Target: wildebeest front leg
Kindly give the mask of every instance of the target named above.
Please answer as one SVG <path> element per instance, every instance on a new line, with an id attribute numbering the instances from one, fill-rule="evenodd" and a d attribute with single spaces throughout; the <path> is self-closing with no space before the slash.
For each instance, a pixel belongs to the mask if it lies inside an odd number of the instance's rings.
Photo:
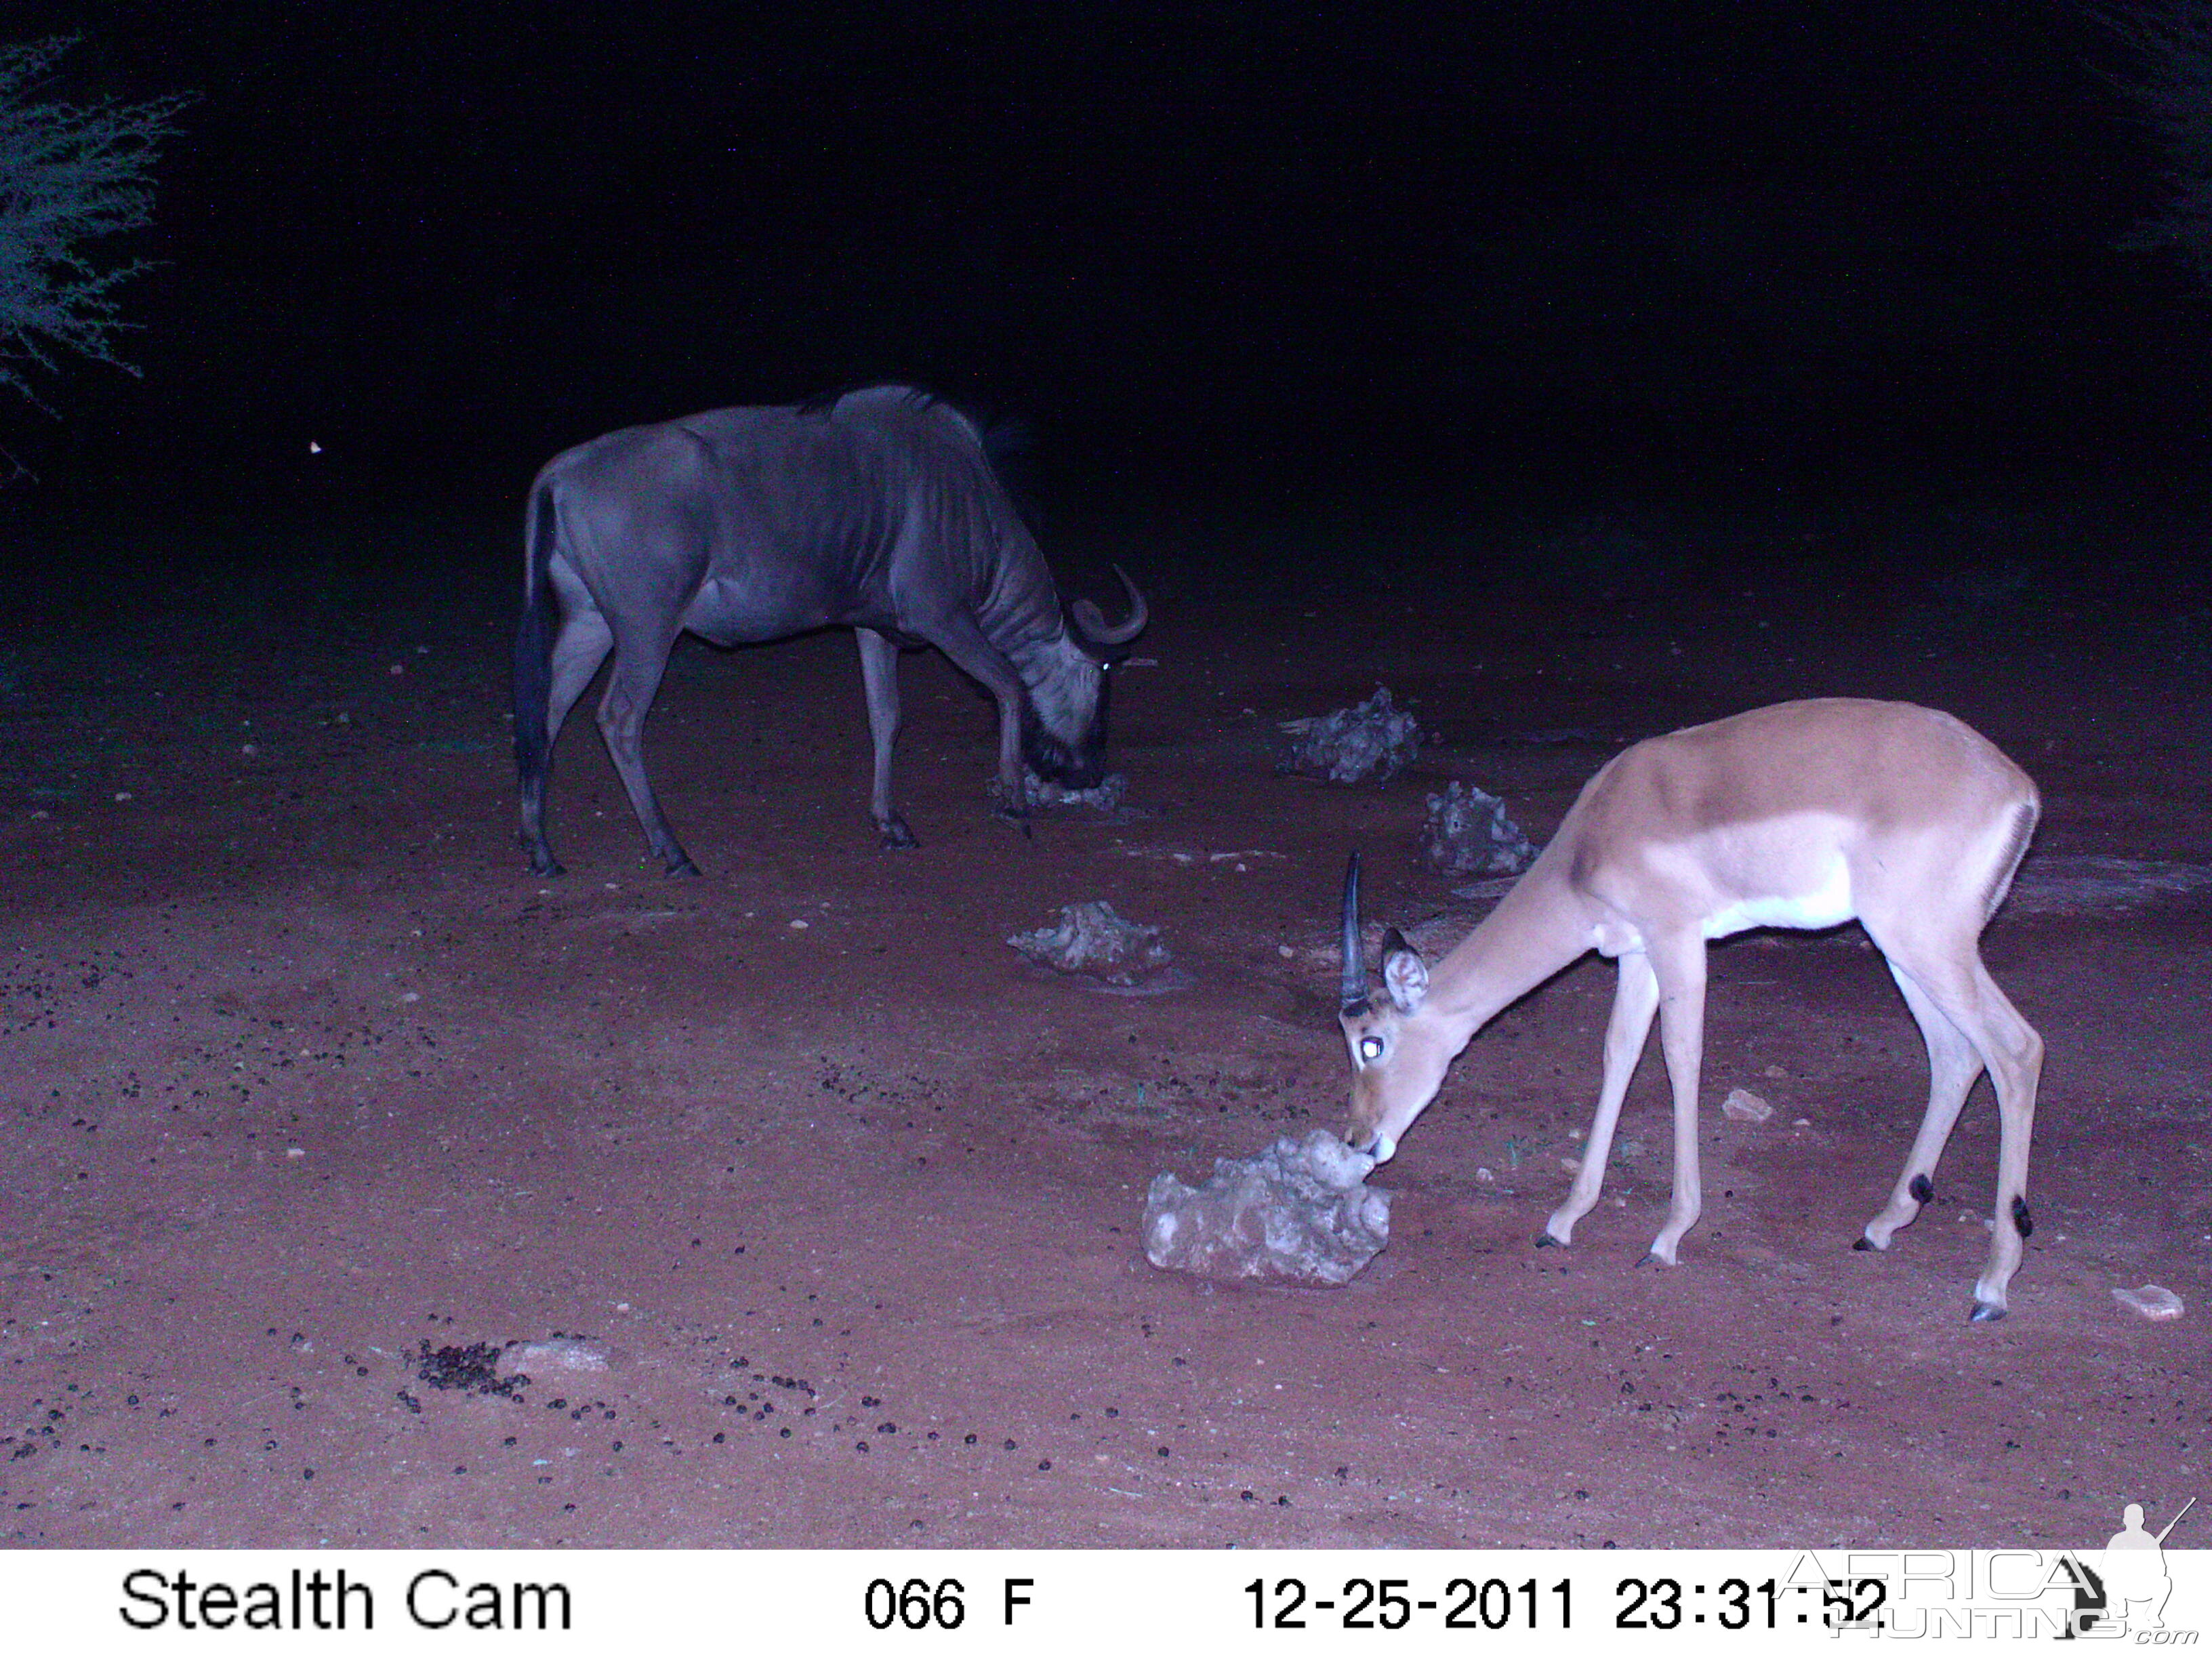
<path id="1" fill-rule="evenodd" d="M 990 787 L 998 811 L 1010 817 L 1027 817 L 1028 808 L 1023 774 L 1022 723 L 1026 690 L 1014 665 L 986 639 L 970 617 L 951 617 L 930 637 L 959 667 L 982 684 L 996 699 L 1000 719 L 1000 743 L 997 774 Z"/>
<path id="2" fill-rule="evenodd" d="M 599 722 L 605 744 L 642 828 L 670 875 L 696 875 L 700 872 L 678 842 L 647 778 L 641 757 L 641 730 L 665 669 L 672 637 L 641 642 L 630 638 L 617 638 L 613 667 L 599 711 Z"/>
<path id="3" fill-rule="evenodd" d="M 892 755 L 901 724 L 897 665 L 898 647 L 883 635 L 867 628 L 856 629 L 873 751 L 872 815 L 885 848 L 910 848 L 921 845 L 903 818 L 893 807 L 891 792 Z"/>

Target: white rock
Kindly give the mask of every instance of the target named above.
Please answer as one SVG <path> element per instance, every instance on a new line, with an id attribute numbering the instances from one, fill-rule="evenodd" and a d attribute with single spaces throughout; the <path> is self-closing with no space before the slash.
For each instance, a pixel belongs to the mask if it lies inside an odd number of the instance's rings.
<path id="1" fill-rule="evenodd" d="M 598 1345 L 577 1338 L 560 1338 L 508 1343 L 501 1356 L 498 1369 L 506 1373 L 519 1371 L 535 1375 L 555 1370 L 578 1371 L 605 1371 L 610 1368 L 607 1352 Z"/>
<path id="2" fill-rule="evenodd" d="M 1747 1122 L 1765 1122 L 1773 1115 L 1773 1107 L 1761 1097 L 1739 1087 L 1731 1090 L 1722 1103 L 1723 1115 L 1730 1120 Z"/>
<path id="3" fill-rule="evenodd" d="M 2147 1320 L 2159 1322 L 2179 1319 L 2185 1310 L 2183 1300 L 2178 1294 L 2160 1285 L 2148 1283 L 2136 1289 L 2115 1288 L 2111 1293 L 2117 1303 Z"/>
<path id="4" fill-rule="evenodd" d="M 1103 900 L 1063 906 L 1055 924 L 1010 936 L 1006 942 L 1033 961 L 1063 973 L 1094 973 L 1109 985 L 1134 986 L 1167 967 L 1172 959 L 1157 926 L 1133 923 L 1121 917 Z"/>
<path id="5" fill-rule="evenodd" d="M 1164 1172 L 1152 1182 L 1143 1210 L 1143 1235 L 1147 1258 L 1157 1267 L 1188 1272 L 1207 1279 L 1341 1285 L 1360 1272 L 1387 1242 L 1391 1194 L 1364 1185 L 1375 1161 L 1323 1129 L 1314 1129 L 1301 1140 L 1285 1135 L 1255 1158 L 1216 1160 L 1213 1178 L 1195 1188 Z"/>

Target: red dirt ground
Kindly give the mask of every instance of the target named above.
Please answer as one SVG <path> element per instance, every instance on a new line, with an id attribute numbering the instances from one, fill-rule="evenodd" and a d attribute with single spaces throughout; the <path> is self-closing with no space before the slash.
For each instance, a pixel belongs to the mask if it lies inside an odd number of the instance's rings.
<path id="1" fill-rule="evenodd" d="M 1346 1091 L 1328 938 L 1345 853 L 1366 849 L 1370 914 L 1451 934 L 1480 912 L 1413 860 L 1425 793 L 1455 776 L 1486 785 L 1539 841 L 1620 741 L 1792 695 L 1897 696 L 1953 709 L 2038 777 L 2047 809 L 2035 854 L 2212 863 L 2204 599 L 2130 563 L 2139 538 L 2180 534 L 2073 507 L 1508 525 L 1437 512 L 1271 522 L 1190 508 L 1095 518 L 1054 538 L 1064 570 L 1120 558 L 1151 587 L 1156 623 L 1116 696 L 1132 816 L 1048 815 L 1026 834 L 988 815 L 988 711 L 940 659 L 909 657 L 901 791 L 921 851 L 879 853 L 866 817 L 866 738 L 854 647 L 836 634 L 730 655 L 682 647 L 647 735 L 657 784 L 704 878 L 659 876 L 586 721 L 562 742 L 552 809 L 565 879 L 532 879 L 514 842 L 503 676 L 516 550 L 472 525 L 259 531 L 262 574 L 222 574 L 237 526 L 163 526 L 192 546 L 106 630 L 94 532 L 49 531 L 31 627 L 0 659 L 5 1210 L 0 1210 L 0 1537 L 17 1546 L 2094 1546 L 2133 1500 L 2162 1516 L 2206 1481 L 2212 1170 L 2205 995 L 2212 908 L 2203 896 L 2004 910 L 1984 941 L 1992 969 L 2050 1045 L 2031 1188 L 2038 1226 L 2004 1322 L 1966 1322 L 1996 1156 L 1987 1085 L 1967 1109 L 1927 1214 L 1881 1256 L 1847 1249 L 1896 1176 L 1926 1088 L 1915 1028 L 1862 934 L 1752 935 L 1716 949 L 1707 1051 L 1706 1215 L 1672 1272 L 1635 1267 L 1666 1203 L 1663 1074 L 1646 1058 L 1604 1201 L 1568 1253 L 1531 1249 L 1591 1109 L 1611 969 L 1586 959 L 1480 1036 L 1380 1183 L 1398 1194 L 1389 1250 L 1344 1290 L 1224 1289 L 1153 1271 L 1135 1243 L 1145 1185 L 1338 1116 Z M 1413 701 L 1436 741 L 1387 787 L 1340 789 L 1274 772 L 1275 721 L 1362 697 L 1378 683 Z M 1158 997 L 1119 996 L 1027 966 L 1003 939 L 1091 897 L 1162 928 L 1193 985 Z M 607 1369 L 538 1374 L 515 1398 L 431 1387 L 422 1351 L 563 1334 L 596 1344 Z M 2146 1323 L 2109 1293 L 2154 1279 L 2187 1300 L 2179 1322 Z M 1768 1124 L 1727 1121 L 1716 1103 L 1740 1084 L 1777 1104 Z"/>

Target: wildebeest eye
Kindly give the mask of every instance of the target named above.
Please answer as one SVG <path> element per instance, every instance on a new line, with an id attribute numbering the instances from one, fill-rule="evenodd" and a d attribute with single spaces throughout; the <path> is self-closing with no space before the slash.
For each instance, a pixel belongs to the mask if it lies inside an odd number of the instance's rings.
<path id="1" fill-rule="evenodd" d="M 1372 1061 L 1380 1058 L 1384 1051 L 1384 1043 L 1378 1036 L 1368 1036 L 1361 1038 L 1358 1044 L 1358 1052 L 1363 1061 Z"/>

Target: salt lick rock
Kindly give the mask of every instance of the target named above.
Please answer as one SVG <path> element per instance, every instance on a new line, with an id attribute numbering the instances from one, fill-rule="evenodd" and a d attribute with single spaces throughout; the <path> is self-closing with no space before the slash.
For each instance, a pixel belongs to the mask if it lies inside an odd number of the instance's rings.
<path id="1" fill-rule="evenodd" d="M 1342 1285 L 1360 1272 L 1387 1243 L 1391 1194 L 1364 1184 L 1375 1160 L 1318 1127 L 1300 1139 L 1285 1136 L 1252 1158 L 1216 1160 L 1214 1175 L 1203 1187 L 1191 1188 L 1166 1172 L 1156 1176 L 1147 1193 L 1141 1230 L 1147 1257 L 1154 1267 L 1224 1281 L 1264 1281 Z"/>

